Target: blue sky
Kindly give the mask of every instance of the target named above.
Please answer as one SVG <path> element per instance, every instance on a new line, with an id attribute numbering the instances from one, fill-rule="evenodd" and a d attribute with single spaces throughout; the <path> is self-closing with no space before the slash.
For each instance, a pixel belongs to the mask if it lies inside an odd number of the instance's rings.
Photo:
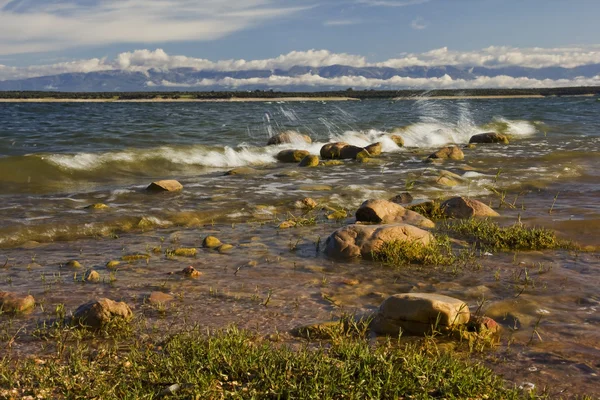
<path id="1" fill-rule="evenodd" d="M 532 47 L 554 47 L 597 44 L 600 31 L 597 19 L 600 14 L 600 0 L 586 0 L 339 0 L 199 0 L 0 0 L 0 64 L 18 66 L 95 57 L 113 57 L 122 52 L 143 49 L 163 48 L 167 53 L 215 60 L 235 58 L 254 59 L 269 58 L 295 50 L 324 49 L 337 53 L 359 54 L 374 62 L 396 57 L 404 52 L 417 53 L 443 47 L 458 51 L 476 50 L 491 46 Z"/>

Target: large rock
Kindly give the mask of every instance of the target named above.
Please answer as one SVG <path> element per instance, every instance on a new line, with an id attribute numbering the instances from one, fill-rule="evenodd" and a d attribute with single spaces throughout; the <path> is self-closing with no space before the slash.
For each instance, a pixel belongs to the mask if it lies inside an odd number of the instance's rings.
<path id="1" fill-rule="evenodd" d="M 127 321 L 131 319 L 133 315 L 132 311 L 126 303 L 122 302 L 117 302 L 107 298 L 101 298 L 101 299 L 86 303 L 78 307 L 73 316 L 75 321 L 76 321 L 83 325 L 97 329 L 102 327 L 116 319 L 121 319 Z"/>
<path id="2" fill-rule="evenodd" d="M 452 328 L 469 323 L 470 312 L 467 304 L 458 299 L 438 294 L 422 293 L 407 293 L 405 294 L 398 294 L 388 297 L 381 305 L 371 325 L 371 329 L 378 334 L 392 335 L 396 336 L 402 333 L 407 333 L 417 335 L 427 334 L 433 331 L 447 331 Z"/>
<path id="3" fill-rule="evenodd" d="M 469 142 L 470 144 L 475 143 L 496 143 L 509 144 L 509 138 L 505 135 L 494 132 L 488 132 L 474 135 L 470 138 Z"/>
<path id="4" fill-rule="evenodd" d="M 34 307 L 35 303 L 34 297 L 30 295 L 20 295 L 16 293 L 12 292 L 0 292 L 0 311 L 7 313 L 18 313 L 26 311 Z"/>
<path id="5" fill-rule="evenodd" d="M 364 148 L 369 154 L 371 156 L 377 156 L 381 154 L 382 152 L 382 146 L 381 142 L 376 142 Z"/>
<path id="6" fill-rule="evenodd" d="M 367 200 L 360 206 L 356 212 L 356 220 L 361 222 L 380 223 L 386 224 L 389 223 L 403 223 L 425 228 L 432 228 L 436 225 L 432 221 L 413 211 L 408 210 L 396 203 L 385 200 L 378 199 L 374 200 Z"/>
<path id="7" fill-rule="evenodd" d="M 147 188 L 148 191 L 155 192 L 174 191 L 178 191 L 183 189 L 183 185 L 175 180 L 162 180 L 156 181 L 151 183 Z"/>
<path id="8" fill-rule="evenodd" d="M 346 146 L 341 148 L 339 158 L 344 159 L 355 159 L 359 153 L 361 153 L 364 149 L 360 147 L 352 145 L 348 145 Z"/>
<path id="9" fill-rule="evenodd" d="M 444 160 L 448 159 L 455 160 L 464 160 L 464 154 L 460 148 L 456 146 L 447 146 L 430 155 L 427 159 L 434 160 Z"/>
<path id="10" fill-rule="evenodd" d="M 486 217 L 496 217 L 500 215 L 488 206 L 477 200 L 461 197 L 454 197 L 442 203 L 441 207 L 447 217 L 456 218 Z"/>
<path id="11" fill-rule="evenodd" d="M 328 143 L 323 146 L 320 150 L 320 155 L 322 159 L 340 159 L 341 150 L 345 147 L 350 145 L 344 142 L 335 142 L 333 143 Z"/>
<path id="12" fill-rule="evenodd" d="M 297 163 L 310 154 L 307 150 L 295 150 L 291 149 L 289 150 L 283 150 L 279 152 L 276 156 L 277 160 L 281 162 L 288 163 Z"/>
<path id="13" fill-rule="evenodd" d="M 295 131 L 286 131 L 270 138 L 268 141 L 267 145 L 274 145 L 286 143 L 312 143 L 312 139 L 309 136 L 301 134 Z"/>
<path id="14" fill-rule="evenodd" d="M 326 241 L 325 254 L 335 258 L 354 258 L 358 257 L 371 258 L 372 252 L 379 249 L 383 244 L 395 241 L 417 241 L 425 245 L 429 244 L 434 239 L 430 233 L 412 225 L 404 224 L 376 225 L 360 225 L 354 224 L 340 228 L 330 235 Z"/>
<path id="15" fill-rule="evenodd" d="M 319 157 L 315 155 L 307 155 L 300 161 L 299 166 L 302 167 L 315 167 L 319 165 Z"/>

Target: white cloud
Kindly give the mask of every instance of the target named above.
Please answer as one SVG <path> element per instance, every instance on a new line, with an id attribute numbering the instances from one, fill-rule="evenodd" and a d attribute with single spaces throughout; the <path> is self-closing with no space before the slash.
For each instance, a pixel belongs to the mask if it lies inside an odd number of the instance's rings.
<path id="1" fill-rule="evenodd" d="M 0 11 L 0 54 L 9 54 L 57 50 L 71 47 L 120 43 L 160 43 L 189 40 L 202 41 L 218 39 L 234 32 L 307 9 L 307 6 L 292 6 L 276 5 L 276 0 L 107 0 L 93 2 L 79 3 L 75 0 L 63 0 L 56 2 L 34 2 L 20 1 L 4 4 Z"/>
<path id="2" fill-rule="evenodd" d="M 362 22 L 359 20 L 347 19 L 345 20 L 328 20 L 324 22 L 323 23 L 324 26 L 334 27 L 335 26 L 343 26 L 360 24 Z"/>
<path id="3" fill-rule="evenodd" d="M 410 25 L 412 29 L 418 30 L 422 30 L 426 28 L 427 26 L 426 22 L 425 21 L 422 17 L 417 17 L 413 21 L 412 20 Z"/>
<path id="4" fill-rule="evenodd" d="M 581 86 L 600 86 L 600 77 L 553 80 L 549 79 L 541 80 L 526 78 L 516 78 L 508 76 L 486 77 L 479 77 L 473 80 L 453 79 L 447 75 L 437 78 L 414 78 L 395 76 L 389 79 L 377 79 L 354 76 L 349 76 L 330 78 L 324 78 L 317 75 L 306 74 L 293 77 L 273 76 L 265 78 L 251 78 L 245 79 L 227 78 L 215 80 L 211 79 L 203 79 L 191 84 L 182 84 L 166 81 L 162 81 L 159 85 L 148 81 L 148 86 L 154 87 L 159 86 L 173 88 L 204 88 L 216 86 L 234 89 L 252 86 L 284 87 L 297 86 L 306 86 L 326 88 L 331 87 L 344 88 L 351 87 L 357 89 L 456 89 L 483 88 L 531 88 Z"/>

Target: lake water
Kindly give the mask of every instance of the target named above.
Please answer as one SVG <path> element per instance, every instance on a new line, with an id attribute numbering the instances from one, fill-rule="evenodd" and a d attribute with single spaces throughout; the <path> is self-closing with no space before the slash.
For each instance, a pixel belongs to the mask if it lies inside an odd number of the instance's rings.
<path id="1" fill-rule="evenodd" d="M 0 323 L 25 335 L 59 303 L 69 311 L 93 297 L 107 297 L 125 301 L 159 327 L 176 325 L 184 320 L 215 328 L 234 324 L 266 333 L 283 332 L 298 325 L 328 320 L 344 313 L 372 312 L 389 294 L 412 291 L 441 293 L 466 300 L 475 310 L 481 303 L 506 327 L 502 345 L 485 362 L 517 384 L 532 382 L 556 396 L 598 392 L 600 361 L 600 256 L 600 141 L 599 100 L 587 97 L 574 98 L 380 101 L 344 102 L 162 103 L 0 103 L 0 290 L 33 294 L 39 305 L 31 314 L 9 321 L 0 315 Z M 460 195 L 473 197 L 492 205 L 501 215 L 500 224 L 522 223 L 551 228 L 591 250 L 584 252 L 561 251 L 504 253 L 482 256 L 479 269 L 407 268 L 399 271 L 367 260 L 344 262 L 329 259 L 322 254 L 324 240 L 336 229 L 353 221 L 353 212 L 367 198 L 388 198 L 408 190 L 417 201 Z M 369 164 L 348 160 L 339 165 L 305 168 L 276 162 L 275 155 L 285 148 L 303 149 L 318 155 L 323 143 L 340 140 L 360 147 L 381 141 L 384 153 Z M 422 159 L 447 143 L 467 144 L 471 135 L 491 130 L 511 135 L 510 145 L 481 145 L 465 151 L 465 160 L 432 165 Z M 317 224 L 280 230 L 279 222 L 305 213 L 294 205 L 307 196 L 328 207 L 309 214 Z M 154 290 L 174 293 L 176 304 L 160 314 L 143 300 Z M 289 129 L 311 136 L 313 142 L 265 146 L 270 137 Z M 182 192 L 150 194 L 143 189 L 157 179 L 176 179 L 184 185 Z M 202 239 L 210 234 L 235 247 L 223 254 L 201 248 Z M 151 257 L 108 270 L 106 262 L 139 252 Z M 457 186 L 442 186 L 435 180 L 443 169 L 462 176 Z M 195 258 L 174 257 L 167 251 L 179 247 L 198 247 Z M 81 283 L 81 277 L 86 268 L 93 268 L 102 275 L 99 283 Z M 190 264 L 203 273 L 199 279 L 188 279 L 176 273 Z M 226 176 L 225 171 L 244 166 L 255 168 L 252 173 Z M 329 220 L 326 215 L 341 209 L 349 211 L 347 219 Z M 405 147 L 398 147 L 390 137 L 393 130 L 405 140 Z M 84 267 L 76 271 L 66 266 L 67 261 L 77 259 Z M 107 209 L 95 210 L 85 207 L 97 203 L 107 204 Z M 27 340 L 21 351 L 31 351 Z"/>

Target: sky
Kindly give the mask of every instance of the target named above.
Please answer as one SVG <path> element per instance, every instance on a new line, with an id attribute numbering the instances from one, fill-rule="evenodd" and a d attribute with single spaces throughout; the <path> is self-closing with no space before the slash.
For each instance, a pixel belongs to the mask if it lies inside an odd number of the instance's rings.
<path id="1" fill-rule="evenodd" d="M 210 65 L 233 66 L 254 60 L 274 60 L 287 57 L 286 65 L 294 61 L 306 64 L 351 60 L 352 65 L 406 66 L 431 64 L 468 65 L 571 66 L 600 63 L 600 25 L 596 22 L 600 13 L 600 1 L 595 0 L 0 0 L 0 80 L 71 71 L 82 72 L 113 68 L 132 68 L 132 59 L 158 67 L 174 66 L 173 57 L 195 61 L 194 67 L 202 68 Z"/>

